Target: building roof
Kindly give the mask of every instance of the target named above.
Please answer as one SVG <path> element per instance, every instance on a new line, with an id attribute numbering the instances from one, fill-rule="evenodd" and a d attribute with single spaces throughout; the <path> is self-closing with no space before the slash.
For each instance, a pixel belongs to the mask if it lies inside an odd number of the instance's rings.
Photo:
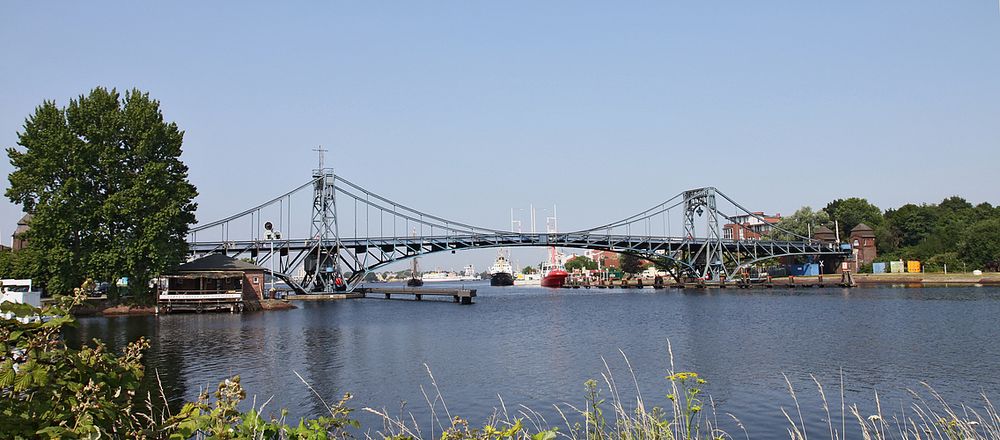
<path id="1" fill-rule="evenodd" d="M 869 226 L 863 223 L 859 223 L 858 225 L 853 228 L 850 232 L 852 236 L 856 235 L 866 237 L 874 237 L 874 230 Z"/>
<path id="2" fill-rule="evenodd" d="M 15 236 L 26 231 L 30 228 L 29 224 L 33 214 L 27 213 L 17 222 L 17 226 L 14 233 Z"/>
<path id="3" fill-rule="evenodd" d="M 178 273 L 193 272 L 226 271 L 263 271 L 263 267 L 227 256 L 223 254 L 216 253 L 192 261 L 181 265 L 176 268 L 174 272 Z"/>
<path id="4" fill-rule="evenodd" d="M 829 228 L 823 225 L 821 225 L 813 230 L 813 238 L 821 240 L 835 240 L 836 236 L 835 232 Z"/>

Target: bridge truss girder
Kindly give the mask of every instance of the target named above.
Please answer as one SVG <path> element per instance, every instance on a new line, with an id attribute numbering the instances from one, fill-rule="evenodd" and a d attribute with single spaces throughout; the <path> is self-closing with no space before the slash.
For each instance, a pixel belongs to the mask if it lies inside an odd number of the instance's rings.
<path id="1" fill-rule="evenodd" d="M 535 234 L 509 233 L 507 234 L 422 237 L 387 237 L 348 239 L 325 243 L 327 247 L 339 246 L 338 260 L 347 268 L 345 272 L 347 289 L 352 290 L 362 282 L 367 274 L 391 263 L 429 254 L 470 249 L 504 247 L 539 247 L 550 246 L 608 251 L 631 254 L 665 265 L 676 278 L 698 276 L 707 270 L 704 256 L 712 245 L 721 250 L 723 257 L 723 266 L 718 273 L 734 274 L 758 262 L 772 258 L 797 255 L 818 255 L 845 256 L 850 252 L 841 249 L 838 245 L 813 242 L 783 241 L 681 239 L 664 237 L 567 233 L 563 234 Z M 254 250 L 263 262 L 270 258 L 270 243 L 263 241 L 251 242 L 229 242 L 199 243 L 191 247 L 194 254 L 223 253 L 236 257 L 251 255 Z M 305 240 L 285 240 L 275 245 L 275 254 L 283 249 L 291 257 L 276 275 L 283 278 L 288 277 L 303 260 L 302 255 L 315 249 L 318 244 Z"/>
<path id="2" fill-rule="evenodd" d="M 733 205 L 741 215 L 766 220 L 744 208 L 716 188 L 708 187 L 685 191 L 651 208 L 616 222 L 581 231 L 566 233 L 522 233 L 477 227 L 428 214 L 390 200 L 334 174 L 331 169 L 323 167 L 321 155 L 320 165 L 309 182 L 260 205 L 224 219 L 192 228 L 190 234 L 190 252 L 194 255 L 218 252 L 237 257 L 249 256 L 258 264 L 277 262 L 274 273 L 297 290 L 328 292 L 341 289 L 352 290 L 364 280 L 368 273 L 393 262 L 428 254 L 475 248 L 544 246 L 590 249 L 632 254 L 656 262 L 668 268 L 675 278 L 717 279 L 723 276 L 731 277 L 745 267 L 768 258 L 791 255 L 847 255 L 851 252 L 833 244 L 824 244 L 784 231 L 800 241 L 726 240 L 720 230 L 720 217 L 735 223 L 734 218 L 720 213 L 717 196 Z M 290 208 L 292 195 L 312 186 L 312 211 L 310 233 L 306 239 L 262 239 L 259 229 L 262 209 L 277 206 L 291 223 Z M 337 196 L 348 202 L 347 211 L 353 211 L 354 238 L 344 238 L 339 227 L 340 220 L 351 223 L 350 214 L 337 213 Z M 683 216 L 684 237 L 670 237 L 669 213 L 679 206 Z M 251 230 L 247 240 L 229 240 L 230 225 L 250 218 Z M 654 217 L 663 220 L 665 236 L 650 234 L 650 222 Z M 199 241 L 198 234 L 207 234 L 208 228 L 221 232 L 221 241 Z M 293 280 L 291 275 L 302 266 L 309 268 L 302 280 Z M 703 219 L 704 232 L 699 235 L 699 219 Z M 335 284 L 346 275 L 345 284 Z M 386 221 L 390 224 L 389 230 L 382 229 Z M 646 228 L 646 235 L 634 232 Z M 412 230 L 413 236 L 403 236 Z"/>

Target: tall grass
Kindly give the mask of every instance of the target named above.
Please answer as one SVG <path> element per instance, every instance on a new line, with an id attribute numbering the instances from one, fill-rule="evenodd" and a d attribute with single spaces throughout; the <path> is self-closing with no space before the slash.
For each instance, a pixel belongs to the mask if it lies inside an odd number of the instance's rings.
<path id="1" fill-rule="evenodd" d="M 549 421 L 540 412 L 523 405 L 510 408 L 500 395 L 498 406 L 479 428 L 457 416 L 449 409 L 430 368 L 425 365 L 430 381 L 429 388 L 420 387 L 431 416 L 422 422 L 402 406 L 395 415 L 383 408 L 362 408 L 382 420 L 382 428 L 363 431 L 364 439 L 402 438 L 426 440 L 491 439 L 658 440 L 731 439 L 754 439 L 737 415 L 718 411 L 711 396 L 703 393 L 702 387 L 710 384 L 695 373 L 676 371 L 671 347 L 668 342 L 669 369 L 666 373 L 668 407 L 651 406 L 645 401 L 633 368 L 624 352 L 619 351 L 627 367 L 630 391 L 624 394 L 606 361 L 599 380 L 589 380 L 584 385 L 584 399 L 579 404 L 567 403 L 553 405 L 557 420 Z M 839 406 L 839 419 L 834 419 L 826 388 L 815 376 L 809 375 L 822 407 L 804 413 L 799 401 L 799 392 L 788 377 L 784 376 L 790 402 L 780 408 L 789 438 L 794 440 L 843 439 L 957 440 L 978 439 L 1000 440 L 1000 416 L 984 392 L 981 407 L 951 404 L 927 383 L 921 382 L 919 390 L 907 390 L 908 402 L 900 402 L 898 409 L 886 413 L 880 394 L 874 391 L 871 402 L 860 402 L 874 407 L 874 414 L 866 414 L 857 403 L 848 403 L 845 397 L 843 371 L 839 383 L 839 396 L 834 396 L 831 404 Z M 807 421 L 815 422 L 815 418 L 822 419 L 824 430 L 811 432 L 807 427 Z M 729 427 L 729 432 L 721 428 L 720 419 Z"/>

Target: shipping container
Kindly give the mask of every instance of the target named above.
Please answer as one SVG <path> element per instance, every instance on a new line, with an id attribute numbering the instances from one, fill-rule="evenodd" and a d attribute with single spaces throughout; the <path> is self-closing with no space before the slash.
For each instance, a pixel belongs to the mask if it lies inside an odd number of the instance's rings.
<path id="1" fill-rule="evenodd" d="M 900 260 L 901 261 L 894 261 L 890 262 L 890 272 L 893 273 L 903 273 L 904 271 L 904 262 Z"/>

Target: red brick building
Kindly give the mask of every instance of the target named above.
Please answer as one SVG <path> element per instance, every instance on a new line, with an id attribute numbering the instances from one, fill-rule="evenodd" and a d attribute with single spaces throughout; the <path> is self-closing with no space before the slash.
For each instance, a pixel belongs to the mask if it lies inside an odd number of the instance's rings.
<path id="1" fill-rule="evenodd" d="M 854 227 L 850 232 L 850 242 L 854 252 L 854 256 L 858 265 L 862 265 L 871 263 L 877 258 L 877 250 L 875 242 L 875 234 L 873 229 L 865 224 L 861 223 Z"/>
<path id="2" fill-rule="evenodd" d="M 18 222 L 15 231 L 12 235 L 12 244 L 11 248 L 14 250 L 19 250 L 25 248 L 27 245 L 27 240 L 23 237 L 23 233 L 27 231 L 30 227 L 29 225 L 32 215 L 30 214 L 25 214 Z"/>
<path id="3" fill-rule="evenodd" d="M 583 255 L 598 263 L 600 268 L 620 268 L 619 257 L 621 256 L 617 253 L 608 251 L 596 250 L 587 250 Z"/>

